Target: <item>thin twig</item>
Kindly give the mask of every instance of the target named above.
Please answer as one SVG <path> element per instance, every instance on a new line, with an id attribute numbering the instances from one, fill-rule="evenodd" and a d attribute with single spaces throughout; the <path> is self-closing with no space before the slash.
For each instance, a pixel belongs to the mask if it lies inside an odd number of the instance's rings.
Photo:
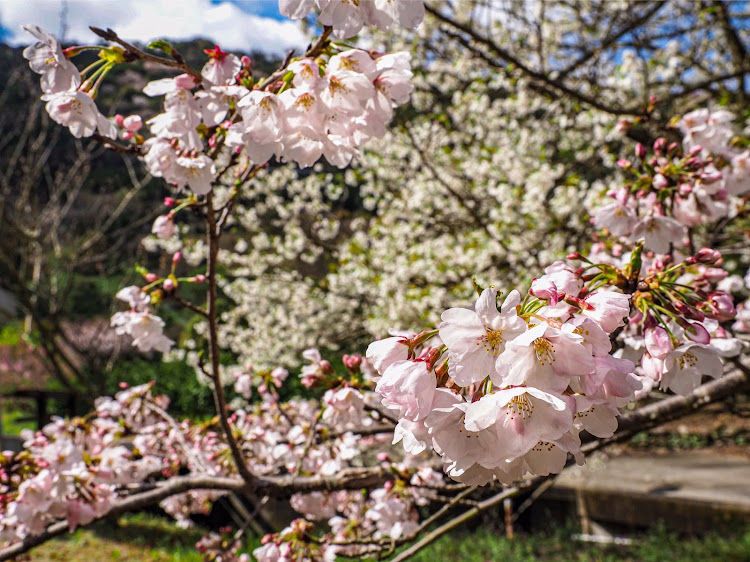
<path id="1" fill-rule="evenodd" d="M 120 38 L 112 29 L 108 28 L 105 30 L 91 26 L 88 28 L 98 36 L 105 40 L 119 44 L 124 48 L 129 58 L 133 60 L 137 59 L 158 64 L 163 66 L 180 70 L 192 76 L 198 83 L 202 82 L 203 78 L 200 72 L 186 64 L 183 60 L 175 60 L 150 54 L 127 42 Z"/>

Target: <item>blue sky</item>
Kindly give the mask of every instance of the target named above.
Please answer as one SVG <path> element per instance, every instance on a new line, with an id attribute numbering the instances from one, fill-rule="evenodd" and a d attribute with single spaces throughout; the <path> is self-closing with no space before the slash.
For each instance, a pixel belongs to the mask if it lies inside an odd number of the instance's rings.
<path id="1" fill-rule="evenodd" d="M 248 52 L 256 49 L 271 53 L 282 53 L 291 48 L 303 48 L 308 42 L 297 23 L 280 16 L 277 0 L 0 0 L 0 40 L 13 45 L 29 44 L 30 38 L 18 27 L 25 23 L 35 24 L 58 36 L 65 30 L 65 43 L 95 43 L 95 36 L 87 29 L 89 25 L 112 28 L 128 40 L 146 41 L 158 38 L 171 39 L 186 39 L 202 37 L 212 40 L 225 49 Z"/>

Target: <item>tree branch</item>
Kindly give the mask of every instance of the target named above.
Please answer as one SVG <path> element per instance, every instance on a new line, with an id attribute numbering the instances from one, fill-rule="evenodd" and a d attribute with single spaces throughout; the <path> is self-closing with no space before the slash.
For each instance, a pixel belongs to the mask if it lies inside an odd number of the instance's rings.
<path id="1" fill-rule="evenodd" d="M 189 66 L 182 60 L 175 60 L 150 54 L 123 40 L 112 29 L 108 28 L 105 30 L 91 26 L 88 28 L 98 36 L 107 41 L 116 43 L 122 46 L 129 55 L 131 60 L 137 59 L 158 64 L 163 66 L 180 70 L 192 76 L 199 84 L 203 79 L 201 73 Z"/>

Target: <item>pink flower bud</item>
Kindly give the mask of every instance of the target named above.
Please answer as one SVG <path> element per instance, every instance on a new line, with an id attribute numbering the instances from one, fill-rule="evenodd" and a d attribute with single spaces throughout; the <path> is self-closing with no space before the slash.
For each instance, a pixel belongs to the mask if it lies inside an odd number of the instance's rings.
<path id="1" fill-rule="evenodd" d="M 660 189 L 664 188 L 668 186 L 668 181 L 666 177 L 661 174 L 656 174 L 653 179 L 653 186 L 658 189 Z"/>
<path id="2" fill-rule="evenodd" d="M 115 123 L 120 127 L 123 127 L 124 117 L 120 114 L 116 114 L 114 118 Z"/>
<path id="3" fill-rule="evenodd" d="M 379 462 L 386 462 L 390 459 L 389 458 L 388 454 L 385 452 L 381 452 L 377 453 L 376 457 Z"/>
<path id="4" fill-rule="evenodd" d="M 129 140 L 133 138 L 134 137 L 134 133 L 129 131 L 125 131 L 122 135 L 122 138 L 125 140 Z"/>
<path id="5" fill-rule="evenodd" d="M 666 329 L 661 326 L 658 326 L 653 329 L 646 330 L 644 336 L 646 348 L 649 354 L 653 357 L 659 359 L 665 359 L 673 349 L 670 337 Z"/>
<path id="6" fill-rule="evenodd" d="M 721 180 L 723 177 L 723 175 L 719 170 L 708 173 L 701 176 L 701 181 L 706 184 L 709 185 Z"/>
<path id="7" fill-rule="evenodd" d="M 206 280 L 206 276 L 202 274 L 198 274 L 193 278 L 193 282 L 197 284 L 201 284 L 205 282 Z"/>
<path id="8" fill-rule="evenodd" d="M 691 192 L 692 194 L 693 189 L 691 185 L 687 183 L 683 183 L 679 185 L 678 190 L 678 194 L 683 197 L 687 197 Z"/>
<path id="9" fill-rule="evenodd" d="M 245 55 L 243 55 L 240 60 L 243 68 L 247 70 L 251 70 L 253 65 L 253 61 L 249 56 Z"/>
<path id="10" fill-rule="evenodd" d="M 720 321 L 724 321 L 732 319 L 736 316 L 737 312 L 734 306 L 732 298 L 729 294 L 721 292 L 717 292 L 710 295 L 708 303 L 710 312 L 715 319 Z"/>
<path id="11" fill-rule="evenodd" d="M 685 327 L 685 333 L 688 338 L 693 341 L 700 344 L 708 344 L 711 339 L 710 335 L 707 330 L 702 324 L 695 322 L 690 322 L 689 326 Z"/>
<path id="12" fill-rule="evenodd" d="M 660 359 L 652 357 L 649 353 L 645 353 L 641 359 L 641 366 L 645 375 L 657 382 L 661 380 L 664 369 L 664 361 Z"/>
<path id="13" fill-rule="evenodd" d="M 646 150 L 644 146 L 640 143 L 636 143 L 635 151 L 636 157 L 642 160 L 645 159 L 646 155 Z"/>
<path id="14" fill-rule="evenodd" d="M 170 291 L 174 290 L 176 286 L 175 283 L 172 278 L 168 278 L 163 282 L 163 287 L 165 291 Z"/>
<path id="15" fill-rule="evenodd" d="M 327 374 L 332 374 L 335 372 L 332 366 L 329 361 L 325 360 L 320 360 L 319 364 L 321 371 Z"/>
<path id="16" fill-rule="evenodd" d="M 721 268 L 711 267 L 713 268 L 707 268 L 702 272 L 702 277 L 711 283 L 717 283 L 724 279 L 729 275 L 727 271 Z"/>
<path id="17" fill-rule="evenodd" d="M 152 226 L 152 230 L 151 232 L 161 239 L 169 238 L 175 234 L 175 226 L 173 220 L 173 214 L 170 212 L 169 214 L 160 216 L 156 218 Z"/>
<path id="18" fill-rule="evenodd" d="M 176 203 L 175 199 L 174 199 L 171 197 L 165 197 L 164 201 L 164 205 L 168 207 L 171 207 L 175 205 Z"/>
<path id="19" fill-rule="evenodd" d="M 689 157 L 693 157 L 698 155 L 703 151 L 703 147 L 700 145 L 695 145 L 687 152 L 687 156 Z"/>
<path id="20" fill-rule="evenodd" d="M 182 259 L 182 255 L 181 251 L 176 251 L 172 258 L 172 263 L 175 264 L 176 264 Z"/>
<path id="21" fill-rule="evenodd" d="M 661 152 L 661 151 L 667 143 L 667 139 L 663 137 L 660 137 L 655 141 L 653 146 L 654 152 L 658 153 L 657 154 Z"/>
<path id="22" fill-rule="evenodd" d="M 145 277 L 145 280 L 149 283 L 151 283 L 157 280 L 158 278 L 158 276 L 156 274 L 152 273 L 147 273 Z"/>
<path id="23" fill-rule="evenodd" d="M 123 125 L 128 131 L 133 132 L 137 132 L 141 128 L 143 124 L 142 119 L 139 115 L 130 115 L 123 120 Z"/>
<path id="24" fill-rule="evenodd" d="M 624 169 L 631 168 L 632 164 L 629 160 L 625 159 L 618 159 L 616 163 L 620 167 Z"/>
<path id="25" fill-rule="evenodd" d="M 542 278 L 534 279 L 529 290 L 530 294 L 536 297 L 547 301 L 550 306 L 555 306 L 558 302 L 560 298 L 556 284 L 547 276 L 543 276 Z"/>
<path id="26" fill-rule="evenodd" d="M 359 355 L 353 354 L 355 355 L 343 355 L 342 360 L 346 368 L 351 371 L 359 371 L 360 366 L 363 358 Z"/>

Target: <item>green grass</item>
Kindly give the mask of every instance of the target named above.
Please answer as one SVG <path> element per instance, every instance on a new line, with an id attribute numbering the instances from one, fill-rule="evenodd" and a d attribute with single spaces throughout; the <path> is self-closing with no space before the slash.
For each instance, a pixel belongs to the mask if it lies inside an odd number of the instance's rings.
<path id="1" fill-rule="evenodd" d="M 667 560 L 711 562 L 718 561 L 750 560 L 750 528 L 722 535 L 709 534 L 702 537 L 686 537 L 658 528 L 634 537 L 634 544 L 627 546 L 603 545 L 581 542 L 573 539 L 574 529 L 569 527 L 526 535 L 520 534 L 512 540 L 506 539 L 501 532 L 483 528 L 471 532 L 464 530 L 441 538 L 411 558 L 415 562 L 438 562 L 451 561 L 472 562 L 531 562 L 535 561 L 618 562 L 661 562 Z M 70 535 L 53 540 L 32 550 L 29 554 L 31 560 L 42 562 L 102 562 L 106 561 L 149 562 L 201 562 L 202 558 L 193 547 L 206 531 L 199 528 L 185 530 L 178 528 L 167 519 L 146 514 L 127 515 L 117 523 L 105 521 Z M 244 551 L 249 553 L 260 544 L 252 536 Z"/>
<path id="2" fill-rule="evenodd" d="M 41 562 L 103 562 L 107 561 L 130 562 L 166 562 L 170 561 L 183 562 L 202 562 L 203 558 L 195 548 L 195 544 L 206 531 L 202 529 L 180 529 L 167 519 L 145 514 L 127 515 L 116 523 L 105 521 L 96 524 L 89 528 L 78 530 L 74 534 L 65 536 L 46 543 L 30 551 L 30 560 Z"/>
<path id="3" fill-rule="evenodd" d="M 412 558 L 413 562 L 435 562 L 459 560 L 463 562 L 501 561 L 506 562 L 559 561 L 595 562 L 661 562 L 666 560 L 691 561 L 717 561 L 750 560 L 750 528 L 732 535 L 719 536 L 711 534 L 697 538 L 681 536 L 659 528 L 634 538 L 634 544 L 625 546 L 585 543 L 571 539 L 575 531 L 562 528 L 552 532 L 521 536 L 508 540 L 501 534 L 482 529 L 469 533 L 464 532 L 442 537 Z"/>
<path id="4" fill-rule="evenodd" d="M 36 425 L 34 420 L 20 421 L 20 418 L 31 416 L 31 411 L 28 412 L 15 409 L 2 408 L 2 424 L 3 434 L 8 435 L 15 436 L 20 434 L 21 430 L 26 429 L 35 429 Z"/>

